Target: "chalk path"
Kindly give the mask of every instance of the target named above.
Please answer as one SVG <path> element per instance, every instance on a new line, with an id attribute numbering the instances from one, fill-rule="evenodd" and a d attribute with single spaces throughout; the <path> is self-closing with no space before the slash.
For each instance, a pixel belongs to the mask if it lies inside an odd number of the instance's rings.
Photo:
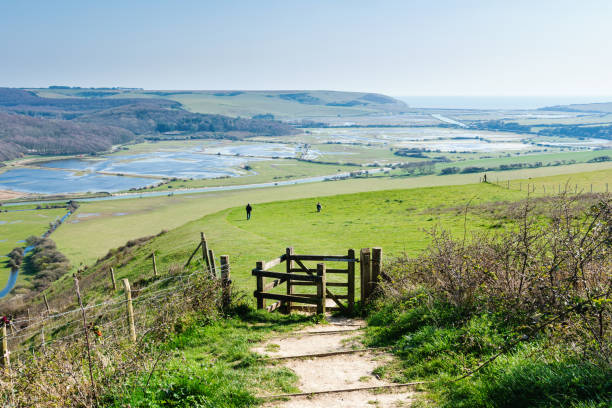
<path id="1" fill-rule="evenodd" d="M 329 324 L 319 324 L 281 337 L 273 338 L 255 347 L 253 351 L 268 357 L 271 364 L 280 364 L 292 370 L 299 378 L 298 386 L 301 392 L 270 400 L 263 405 L 267 408 L 298 408 L 340 407 L 362 408 L 410 407 L 414 399 L 415 393 L 412 386 L 399 386 L 375 375 L 374 370 L 395 358 L 385 349 L 367 349 L 360 341 L 365 325 L 364 320 L 328 317 Z M 270 394 L 261 397 L 271 398 Z"/>

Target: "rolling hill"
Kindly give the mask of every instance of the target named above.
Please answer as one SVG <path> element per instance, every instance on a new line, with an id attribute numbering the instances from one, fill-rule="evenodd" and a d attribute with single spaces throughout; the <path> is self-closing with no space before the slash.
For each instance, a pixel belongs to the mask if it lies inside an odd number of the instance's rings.
<path id="1" fill-rule="evenodd" d="M 256 115 L 271 114 L 278 120 L 297 120 L 317 117 L 358 116 L 406 112 L 409 108 L 405 103 L 385 95 L 361 92 L 347 92 L 322 90 L 245 91 L 239 90 L 209 90 L 195 91 L 112 89 L 103 89 L 89 90 L 78 88 L 55 88 L 53 89 L 32 89 L 32 91 L 41 96 L 57 98 L 72 98 L 77 97 L 98 100 L 113 100 L 135 98 L 161 98 L 181 103 L 185 108 L 193 112 L 211 114 L 218 114 L 236 117 L 252 117 Z"/>
<path id="2" fill-rule="evenodd" d="M 234 139 L 259 135 L 275 136 L 291 134 L 295 131 L 291 125 L 265 117 L 255 119 L 237 118 L 214 114 L 196 113 L 183 109 L 181 103 L 161 98 L 111 98 L 70 96 L 58 97 L 42 97 L 33 92 L 20 89 L 0 88 L 0 162 L 20 157 L 25 153 L 42 155 L 87 154 L 108 150 L 112 145 L 126 143 L 134 140 L 140 135 L 153 135 L 153 137 L 228 138 Z M 160 135 L 172 131 L 172 135 Z"/>

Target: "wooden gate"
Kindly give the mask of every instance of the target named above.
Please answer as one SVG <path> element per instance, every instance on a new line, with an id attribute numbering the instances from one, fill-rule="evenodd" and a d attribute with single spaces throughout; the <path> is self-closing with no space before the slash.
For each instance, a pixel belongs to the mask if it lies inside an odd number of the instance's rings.
<path id="1" fill-rule="evenodd" d="M 359 262 L 355 257 L 355 250 L 349 249 L 346 255 L 299 255 L 294 253 L 293 248 L 287 248 L 285 254 L 268 262 L 258 261 L 251 274 L 257 278 L 257 290 L 253 293 L 257 300 L 257 308 L 272 311 L 281 308 L 286 313 L 290 313 L 292 309 L 298 308 L 293 303 L 299 303 L 316 306 L 317 313 L 323 313 L 327 310 L 340 310 L 350 314 L 354 314 L 355 298 L 355 263 Z M 310 293 L 296 293 L 298 287 L 317 286 L 316 294 Z M 285 293 L 273 293 L 269 291 L 286 282 Z M 329 287 L 337 287 L 346 288 L 346 294 L 340 294 L 331 292 Z M 329 268 L 326 263 L 330 264 L 346 263 L 346 268 Z M 332 299 L 336 306 L 330 307 L 326 306 L 327 297 Z M 270 270 L 284 263 L 284 272 Z M 266 306 L 266 299 L 277 300 L 273 304 Z M 317 262 L 316 267 L 308 267 L 305 263 Z M 266 283 L 264 278 L 275 279 Z M 345 279 L 337 278 L 345 274 Z M 330 275 L 334 275 L 333 279 L 328 279 Z M 346 304 L 341 301 L 345 300 Z"/>

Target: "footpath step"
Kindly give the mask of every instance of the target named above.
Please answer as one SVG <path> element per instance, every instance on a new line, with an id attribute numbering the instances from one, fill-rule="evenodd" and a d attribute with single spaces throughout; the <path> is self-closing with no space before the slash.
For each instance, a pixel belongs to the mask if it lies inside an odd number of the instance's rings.
<path id="1" fill-rule="evenodd" d="M 300 331 L 269 340 L 257 346 L 253 350 L 290 369 L 298 376 L 299 393 L 284 396 L 279 400 L 268 400 L 264 406 L 277 408 L 342 407 L 358 408 L 363 407 L 409 407 L 415 394 L 410 384 L 399 386 L 379 377 L 374 374 L 375 369 L 390 362 L 394 357 L 384 348 L 365 348 L 360 340 L 365 322 L 357 319 L 344 319 L 340 321 L 330 318 L 332 324 L 312 326 Z"/>
<path id="2" fill-rule="evenodd" d="M 312 396 L 305 395 L 292 398 L 285 401 L 269 401 L 263 405 L 267 408 L 369 408 L 385 408 L 408 407 L 412 406 L 414 392 L 402 390 L 400 391 L 395 390 L 387 392 L 383 394 L 369 390 L 339 393 L 331 393 Z"/>

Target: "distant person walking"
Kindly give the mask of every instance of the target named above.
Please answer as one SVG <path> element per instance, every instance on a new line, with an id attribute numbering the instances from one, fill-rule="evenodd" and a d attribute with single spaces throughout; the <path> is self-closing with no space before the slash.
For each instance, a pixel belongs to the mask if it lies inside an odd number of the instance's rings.
<path id="1" fill-rule="evenodd" d="M 246 210 L 247 220 L 250 220 L 251 217 L 252 207 L 249 202 L 246 207 Z"/>
<path id="2" fill-rule="evenodd" d="M 487 181 L 487 176 L 485 172 L 483 179 L 484 183 L 488 182 Z"/>
<path id="3" fill-rule="evenodd" d="M 322 206 L 320 203 L 321 202 L 317 202 L 316 206 L 317 212 L 321 212 Z"/>

